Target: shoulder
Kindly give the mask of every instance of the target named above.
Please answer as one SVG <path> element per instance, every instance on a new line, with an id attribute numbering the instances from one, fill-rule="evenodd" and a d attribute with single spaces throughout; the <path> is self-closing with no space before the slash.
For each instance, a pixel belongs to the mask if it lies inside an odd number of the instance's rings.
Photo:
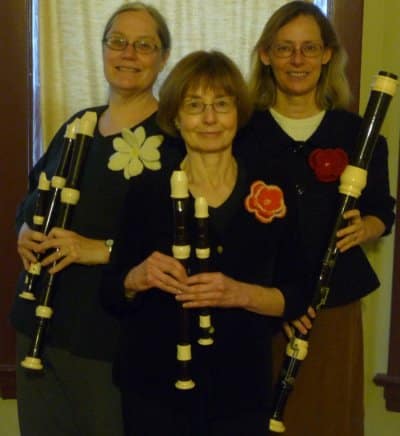
<path id="1" fill-rule="evenodd" d="M 65 126 L 72 121 L 77 118 L 79 118 L 83 116 L 86 112 L 95 112 L 98 118 L 107 107 L 106 105 L 102 105 L 100 106 L 95 106 L 84 108 L 76 112 L 68 118 L 66 122 L 62 125 Z"/>
<path id="2" fill-rule="evenodd" d="M 343 110 L 331 110 L 326 112 L 325 116 L 322 121 L 320 127 L 321 131 L 325 131 L 330 135 L 333 131 L 336 134 L 344 134 L 342 135 L 350 134 L 354 134 L 358 132 L 362 122 L 362 118 L 357 114 L 349 111 Z"/>

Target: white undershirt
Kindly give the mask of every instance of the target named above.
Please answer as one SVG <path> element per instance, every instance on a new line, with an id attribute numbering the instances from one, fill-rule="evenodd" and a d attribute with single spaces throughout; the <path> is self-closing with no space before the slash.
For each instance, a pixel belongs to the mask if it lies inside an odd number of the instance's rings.
<path id="1" fill-rule="evenodd" d="M 297 119 L 287 117 L 279 113 L 275 109 L 269 108 L 270 112 L 275 120 L 285 132 L 292 138 L 297 141 L 305 141 L 311 137 L 316 130 L 320 124 L 324 116 L 326 111 L 322 111 L 315 115 L 307 118 Z"/>

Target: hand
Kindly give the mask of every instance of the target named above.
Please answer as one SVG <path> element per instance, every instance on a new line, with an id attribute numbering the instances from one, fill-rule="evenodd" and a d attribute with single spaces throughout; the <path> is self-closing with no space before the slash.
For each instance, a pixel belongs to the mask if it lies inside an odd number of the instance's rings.
<path id="1" fill-rule="evenodd" d="M 27 225 L 29 224 L 24 223 L 21 228 L 18 235 L 17 248 L 18 253 L 23 263 L 25 269 L 28 270 L 31 263 L 37 263 L 37 255 L 40 251 L 40 243 L 46 240 L 46 235 L 40 232 L 34 231 Z"/>
<path id="2" fill-rule="evenodd" d="M 109 252 L 103 241 L 84 237 L 73 231 L 55 227 L 49 232 L 47 240 L 42 243 L 40 247 L 40 253 L 46 253 L 49 249 L 51 254 L 47 254 L 41 262 L 43 266 L 47 266 L 52 265 L 49 271 L 50 275 L 56 273 L 64 269 L 72 263 L 76 263 L 85 265 L 104 264 L 108 262 Z"/>
<path id="3" fill-rule="evenodd" d="M 145 291 L 154 287 L 158 288 L 172 294 L 177 294 L 186 288 L 187 275 L 185 269 L 181 263 L 171 256 L 155 251 L 144 261 L 130 270 L 126 276 L 124 282 L 127 297 L 133 293 Z"/>
<path id="4" fill-rule="evenodd" d="M 219 307 L 229 308 L 234 307 L 244 307 L 247 303 L 246 295 L 239 290 L 240 286 L 240 282 L 226 276 L 218 271 L 211 273 L 202 273 L 191 276 L 187 281 L 188 289 L 176 296 L 177 300 L 183 303 L 184 308 Z"/>
<path id="5" fill-rule="evenodd" d="M 307 334 L 312 327 L 312 323 L 314 318 L 316 317 L 316 312 L 311 306 L 307 309 L 307 313 L 296 320 L 291 321 L 290 323 L 286 322 L 283 325 L 283 329 L 289 339 L 293 337 L 294 333 L 294 329 L 296 329 L 302 334 Z"/>
<path id="6" fill-rule="evenodd" d="M 343 215 L 344 219 L 348 220 L 349 225 L 339 230 L 336 235 L 339 240 L 338 240 L 336 245 L 340 252 L 344 252 L 350 248 L 360 244 L 367 240 L 367 230 L 365 222 L 360 215 L 360 211 L 356 209 L 347 211 Z"/>

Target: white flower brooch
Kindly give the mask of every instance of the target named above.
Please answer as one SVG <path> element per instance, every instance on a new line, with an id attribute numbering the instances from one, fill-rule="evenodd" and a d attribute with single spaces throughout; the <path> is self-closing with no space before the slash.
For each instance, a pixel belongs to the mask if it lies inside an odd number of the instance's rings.
<path id="1" fill-rule="evenodd" d="M 122 137 L 118 137 L 113 140 L 113 148 L 117 151 L 109 157 L 108 168 L 113 171 L 124 171 L 124 177 L 129 180 L 130 178 L 141 174 L 144 168 L 154 171 L 158 171 L 161 167 L 159 147 L 164 139 L 163 135 L 155 135 L 147 137 L 144 127 L 141 126 L 136 128 L 133 132 L 130 129 L 124 128 L 121 133 Z"/>

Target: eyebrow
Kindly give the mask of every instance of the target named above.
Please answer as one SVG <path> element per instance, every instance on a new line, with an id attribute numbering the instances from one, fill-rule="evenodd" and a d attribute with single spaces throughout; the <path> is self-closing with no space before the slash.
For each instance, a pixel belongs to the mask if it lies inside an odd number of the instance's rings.
<path id="1" fill-rule="evenodd" d="M 186 99 L 201 99 L 204 97 L 197 94 L 188 94 L 183 98 Z M 227 94 L 229 93 L 225 93 L 223 94 L 215 94 L 214 97 L 215 98 L 229 97 L 233 97 L 234 96 Z"/>
<path id="2" fill-rule="evenodd" d="M 120 36 L 124 38 L 124 39 L 128 39 L 127 35 L 119 31 L 111 31 L 108 36 Z M 140 35 L 134 40 L 146 39 L 150 39 L 154 41 L 155 43 L 156 41 L 157 43 L 156 38 L 152 37 L 154 36 L 144 35 Z"/>
<path id="3" fill-rule="evenodd" d="M 323 41 L 321 40 L 305 40 L 300 42 L 302 43 L 300 44 L 311 43 L 323 43 Z M 278 40 L 280 41 L 275 41 L 275 43 L 290 43 L 292 44 L 297 42 L 298 41 L 290 40 Z"/>

